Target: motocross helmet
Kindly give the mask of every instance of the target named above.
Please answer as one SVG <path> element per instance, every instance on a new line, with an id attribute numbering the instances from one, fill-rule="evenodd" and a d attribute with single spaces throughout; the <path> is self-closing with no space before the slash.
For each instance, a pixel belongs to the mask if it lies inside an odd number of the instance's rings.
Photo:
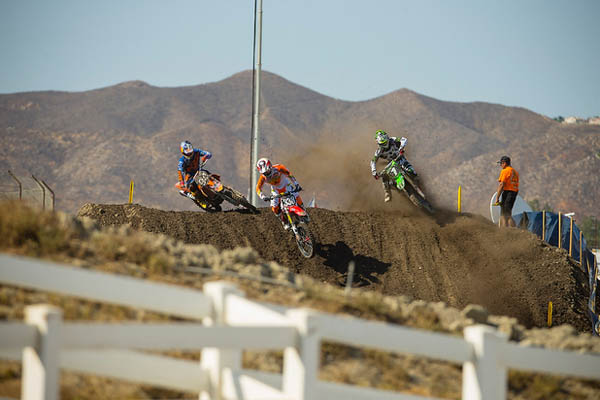
<path id="1" fill-rule="evenodd" d="M 269 178 L 272 176 L 273 172 L 272 164 L 270 160 L 266 158 L 262 158 L 260 159 L 259 159 L 256 166 L 258 171 L 267 178 Z"/>
<path id="2" fill-rule="evenodd" d="M 184 157 L 188 159 L 192 157 L 194 150 L 194 149 L 190 141 L 187 140 L 180 143 L 180 150 Z"/>
<path id="3" fill-rule="evenodd" d="M 389 143 L 389 137 L 387 133 L 385 131 L 381 130 L 377 130 L 375 134 L 375 139 L 378 145 L 382 147 L 387 147 Z"/>

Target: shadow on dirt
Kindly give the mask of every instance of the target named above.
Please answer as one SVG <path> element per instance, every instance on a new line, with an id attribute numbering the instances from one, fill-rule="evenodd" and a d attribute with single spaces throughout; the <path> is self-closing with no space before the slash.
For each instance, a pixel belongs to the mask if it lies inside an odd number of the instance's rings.
<path id="1" fill-rule="evenodd" d="M 392 264 L 382 262 L 372 257 L 361 255 L 355 255 L 350 247 L 342 241 L 338 241 L 334 244 L 320 244 L 316 250 L 316 254 L 324 259 L 323 264 L 331 268 L 342 275 L 338 280 L 338 284 L 345 285 L 348 278 L 348 270 L 350 261 L 354 261 L 355 265 L 353 280 L 353 286 L 358 287 L 367 286 L 374 283 L 381 283 L 375 274 L 385 274 Z"/>

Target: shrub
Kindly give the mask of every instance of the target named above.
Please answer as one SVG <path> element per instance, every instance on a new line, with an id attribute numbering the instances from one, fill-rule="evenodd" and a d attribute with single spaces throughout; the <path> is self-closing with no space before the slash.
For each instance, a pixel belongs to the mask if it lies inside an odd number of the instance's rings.
<path id="1" fill-rule="evenodd" d="M 13 201 L 5 201 L 0 203 L 0 248 L 5 249 L 11 248 L 22 251 L 25 254 L 33 256 L 40 256 L 57 252 L 62 250 L 68 248 L 70 234 L 66 229 L 61 227 L 56 214 L 51 212 L 45 212 L 41 210 L 33 208 L 21 201 Z"/>

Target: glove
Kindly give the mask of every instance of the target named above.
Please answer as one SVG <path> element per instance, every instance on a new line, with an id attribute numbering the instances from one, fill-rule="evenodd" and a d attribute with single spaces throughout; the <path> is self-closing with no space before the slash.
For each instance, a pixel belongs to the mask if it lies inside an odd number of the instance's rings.
<path id="1" fill-rule="evenodd" d="M 260 200 L 266 201 L 270 200 L 269 196 L 266 196 L 266 195 L 262 193 L 258 196 L 262 199 Z"/>
<path id="2" fill-rule="evenodd" d="M 501 203 L 500 202 L 496 202 L 492 205 L 495 206 L 501 206 Z"/>
<path id="3" fill-rule="evenodd" d="M 298 184 L 296 184 L 294 191 L 297 192 L 301 191 L 302 189 L 302 187 Z"/>
<path id="4" fill-rule="evenodd" d="M 376 173 L 373 174 L 374 179 L 378 180 L 379 179 L 379 175 Z"/>

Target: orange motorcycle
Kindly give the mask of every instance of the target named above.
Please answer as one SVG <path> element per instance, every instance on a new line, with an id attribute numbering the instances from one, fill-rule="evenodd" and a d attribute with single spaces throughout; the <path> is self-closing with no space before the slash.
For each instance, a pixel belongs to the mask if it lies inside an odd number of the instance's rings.
<path id="1" fill-rule="evenodd" d="M 203 210 L 209 212 L 217 212 L 222 211 L 221 204 L 226 201 L 235 206 L 239 207 L 243 207 L 253 212 L 258 212 L 256 208 L 238 191 L 223 184 L 220 179 L 220 175 L 211 173 L 207 170 L 203 169 L 204 163 L 202 163 L 193 178 L 189 191 L 179 183 L 176 184 L 180 194 L 192 200 L 199 207 Z"/>

